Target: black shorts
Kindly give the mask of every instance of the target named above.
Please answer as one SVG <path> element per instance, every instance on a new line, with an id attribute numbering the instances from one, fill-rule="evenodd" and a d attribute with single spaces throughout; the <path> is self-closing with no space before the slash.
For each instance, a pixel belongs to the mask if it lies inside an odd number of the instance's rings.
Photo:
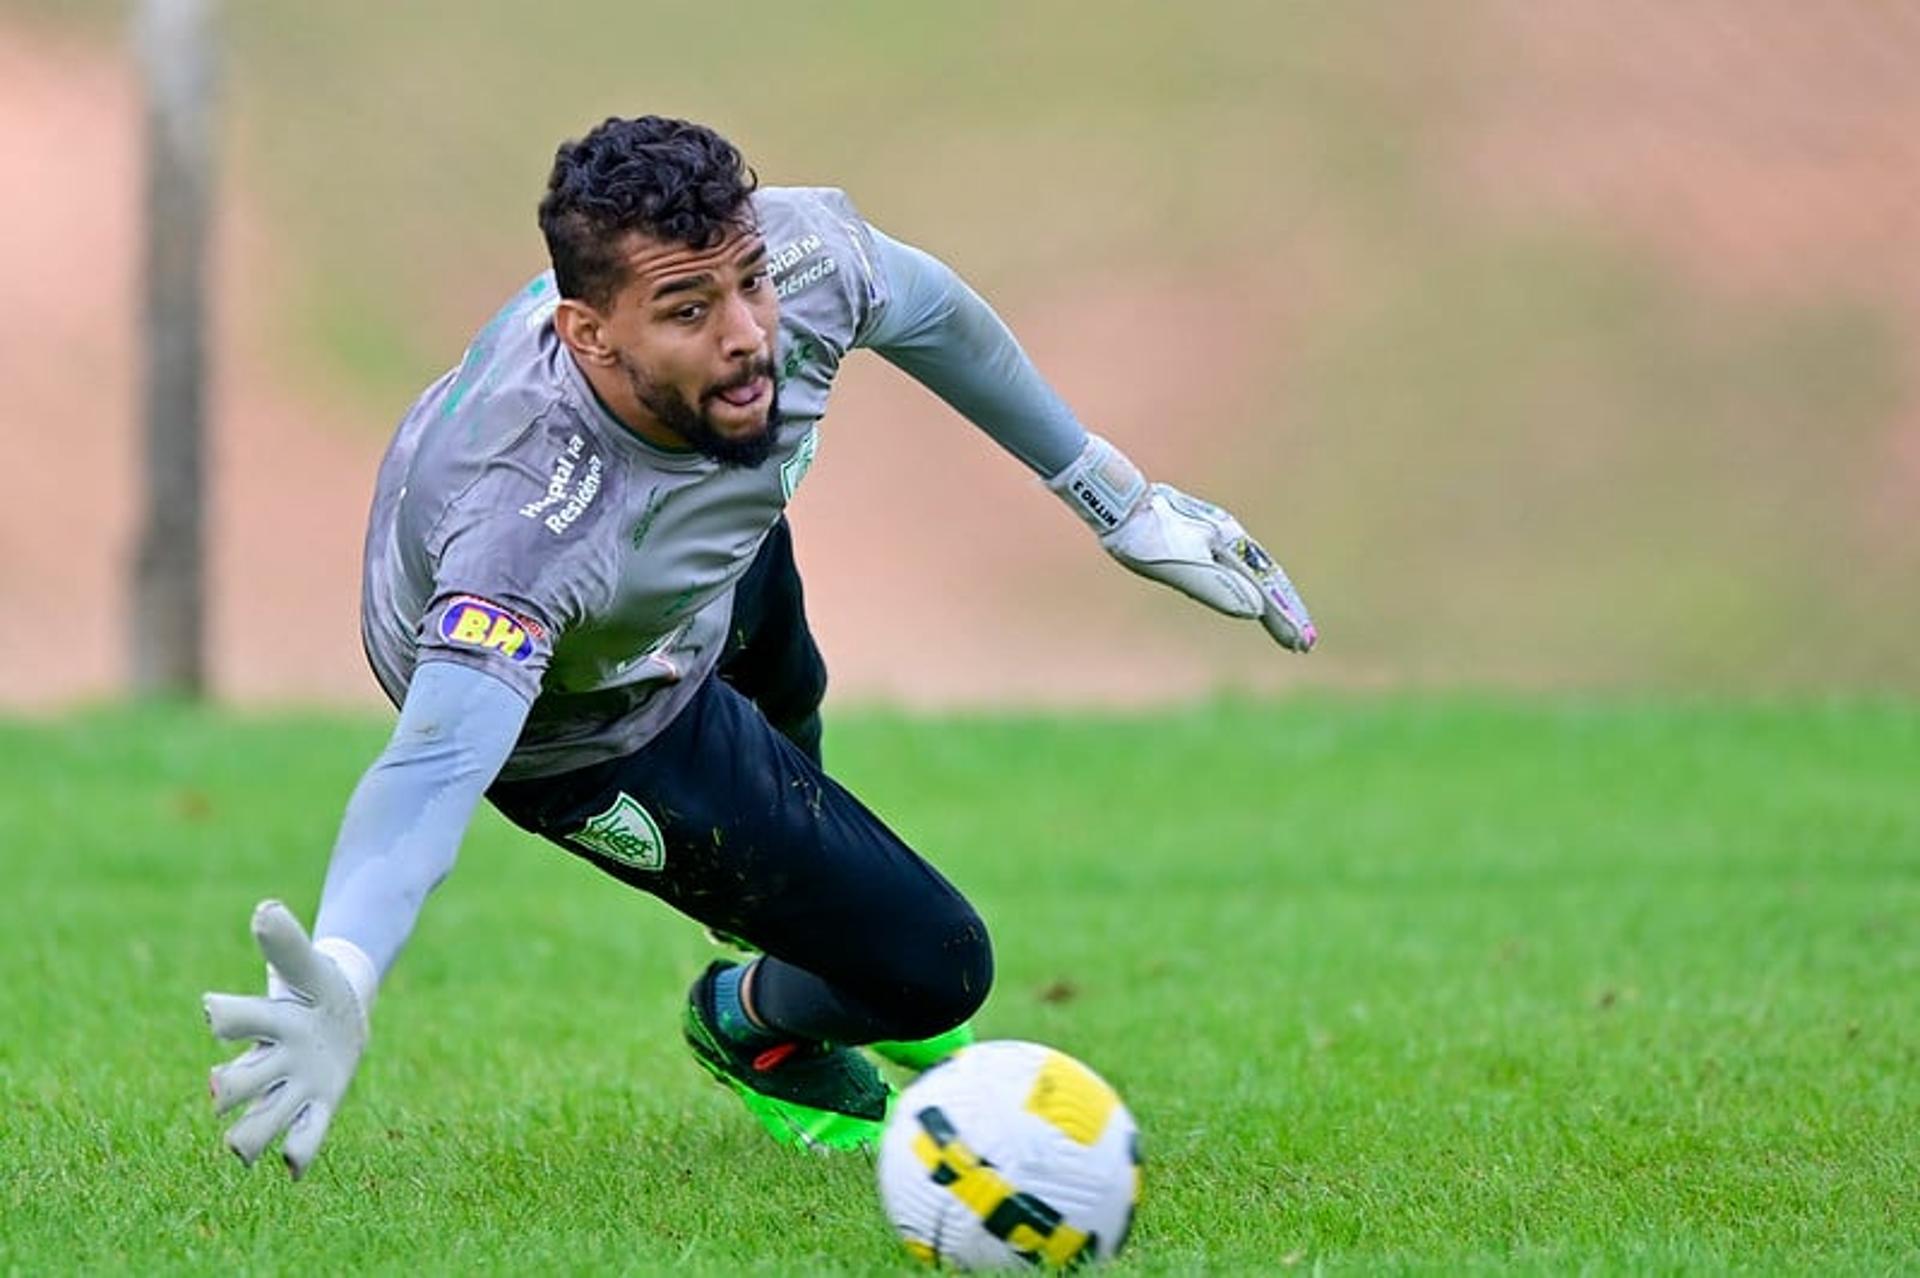
<path id="1" fill-rule="evenodd" d="M 506 817 L 711 927 L 740 938 L 770 956 L 755 986 L 778 1003 L 785 989 L 807 1024 L 784 1027 L 844 1042 L 923 1037 L 956 1025 L 978 1007 L 992 976 L 985 926 L 956 889 L 850 793 L 824 773 L 817 761 L 819 697 L 825 670 L 806 625 L 798 578 L 783 520 L 740 585 L 728 657 L 656 739 L 627 756 L 558 776 L 495 784 L 488 797 Z M 774 726 L 803 731 L 798 742 Z"/>

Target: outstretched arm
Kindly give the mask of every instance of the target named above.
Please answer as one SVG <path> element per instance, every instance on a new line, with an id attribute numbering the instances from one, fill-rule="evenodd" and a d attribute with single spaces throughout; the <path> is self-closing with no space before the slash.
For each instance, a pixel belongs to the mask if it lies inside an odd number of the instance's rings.
<path id="1" fill-rule="evenodd" d="M 994 310 L 944 263 L 874 230 L 875 257 L 890 286 L 890 298 L 862 342 L 917 379 L 1028 465 L 1095 531 L 1103 547 L 1128 569 L 1174 588 L 1228 616 L 1258 619 L 1277 643 L 1299 653 L 1312 649 L 1318 635 L 1304 604 L 1276 560 L 1226 511 L 1165 484 L 1151 484 L 1117 446 L 1086 431 L 1037 370 Z"/>
<path id="2" fill-rule="evenodd" d="M 511 752 L 527 714 L 527 703 L 504 683 L 467 666 L 431 660 L 418 668 L 387 747 L 355 788 L 335 844 L 312 941 L 279 901 L 262 902 L 253 915 L 252 931 L 270 967 L 266 997 L 208 994 L 204 1005 L 212 1030 L 223 1040 L 254 1040 L 254 1047 L 211 1073 L 210 1086 L 218 1113 L 253 1102 L 226 1134 L 227 1146 L 249 1165 L 284 1131 L 283 1158 L 296 1180 L 315 1157 L 364 1047 L 373 994 L 410 933 L 428 894 L 450 871 L 474 807 Z"/>
<path id="3" fill-rule="evenodd" d="M 417 669 L 389 744 L 357 786 L 344 817 L 327 873 L 315 927 L 317 938 L 340 938 L 360 948 L 381 975 L 391 966 L 412 929 L 428 893 L 452 870 L 460 841 L 476 805 L 511 753 L 527 714 L 528 704 L 504 683 L 474 668 L 446 661 L 428 661 Z"/>
<path id="4" fill-rule="evenodd" d="M 1057 474 L 1081 452 L 1089 435 L 1070 409 L 1038 371 L 997 313 L 946 264 L 921 250 L 872 230 L 878 268 L 886 276 L 891 298 L 861 342 L 915 378 L 1044 478 Z"/>

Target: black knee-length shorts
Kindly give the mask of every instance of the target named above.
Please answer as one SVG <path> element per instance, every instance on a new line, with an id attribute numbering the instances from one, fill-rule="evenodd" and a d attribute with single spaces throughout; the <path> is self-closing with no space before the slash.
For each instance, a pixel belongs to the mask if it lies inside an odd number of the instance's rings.
<path id="1" fill-rule="evenodd" d="M 508 818 L 705 924 L 746 941 L 770 957 L 756 982 L 758 1003 L 795 1008 L 786 1028 L 844 1042 L 925 1037 L 965 1020 L 985 997 L 993 970 L 986 930 L 975 910 L 947 880 L 819 765 L 819 705 L 825 686 L 825 669 L 808 627 L 785 520 L 775 527 L 737 590 L 734 621 L 722 661 L 685 708 L 654 740 L 627 756 L 558 776 L 495 784 L 488 797 Z"/>

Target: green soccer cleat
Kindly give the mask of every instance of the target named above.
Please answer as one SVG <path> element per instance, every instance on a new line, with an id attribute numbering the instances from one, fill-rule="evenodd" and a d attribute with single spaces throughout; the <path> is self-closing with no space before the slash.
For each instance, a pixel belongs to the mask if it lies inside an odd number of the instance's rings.
<path id="1" fill-rule="evenodd" d="M 814 1149 L 876 1149 L 893 1092 L 870 1061 L 853 1049 L 791 1039 L 757 1051 L 736 1045 L 718 1030 L 714 1006 L 714 979 L 733 964 L 718 960 L 710 965 L 691 988 L 683 1026 L 685 1037 L 698 1063 L 719 1082 L 733 1090 L 765 1129 L 782 1145 Z"/>
<path id="2" fill-rule="evenodd" d="M 909 1041 L 882 1041 L 869 1044 L 870 1050 L 892 1063 L 917 1071 L 924 1071 L 945 1060 L 974 1041 L 974 1033 L 970 1022 L 964 1022 L 955 1028 L 929 1038 Z"/>

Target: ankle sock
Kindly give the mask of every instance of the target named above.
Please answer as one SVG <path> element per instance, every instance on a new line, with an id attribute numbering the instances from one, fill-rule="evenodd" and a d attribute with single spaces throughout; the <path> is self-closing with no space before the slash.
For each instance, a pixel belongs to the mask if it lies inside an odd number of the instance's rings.
<path id="1" fill-rule="evenodd" d="M 741 994 L 747 964 L 738 964 L 719 973 L 715 979 L 714 988 L 715 1019 L 720 1033 L 737 1046 L 755 1048 L 772 1044 L 781 1040 L 782 1036 L 754 1024 L 747 1014 Z"/>

